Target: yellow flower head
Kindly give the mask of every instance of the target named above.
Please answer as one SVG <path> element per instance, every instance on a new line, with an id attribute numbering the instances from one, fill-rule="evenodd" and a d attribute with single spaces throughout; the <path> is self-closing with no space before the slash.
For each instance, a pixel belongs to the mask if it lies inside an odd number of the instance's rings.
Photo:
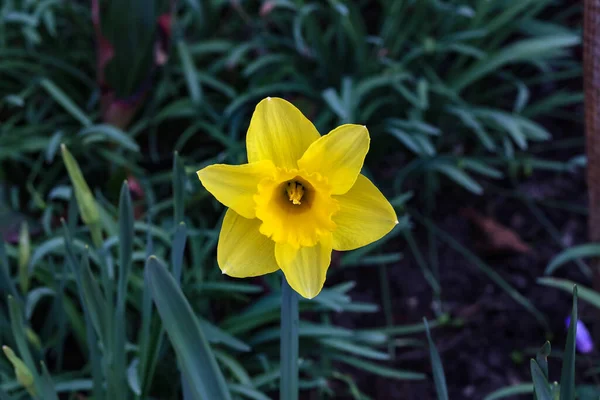
<path id="1" fill-rule="evenodd" d="M 281 269 L 291 287 L 305 298 L 313 298 L 321 291 L 331 259 L 332 250 L 352 250 L 376 241 L 389 232 L 398 222 L 393 208 L 377 188 L 360 171 L 369 147 L 369 134 L 365 126 L 348 124 L 340 126 L 324 136 L 320 135 L 312 123 L 292 104 L 280 98 L 266 98 L 258 104 L 252 117 L 246 138 L 248 164 L 236 166 L 220 164 L 209 166 L 197 172 L 203 186 L 228 208 L 220 234 L 217 252 L 218 264 L 224 274 L 240 278 L 262 275 Z"/>

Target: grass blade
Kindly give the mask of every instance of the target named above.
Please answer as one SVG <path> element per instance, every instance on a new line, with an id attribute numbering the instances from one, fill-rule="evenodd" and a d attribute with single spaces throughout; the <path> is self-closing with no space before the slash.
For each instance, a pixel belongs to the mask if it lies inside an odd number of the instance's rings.
<path id="1" fill-rule="evenodd" d="M 547 341 L 538 352 L 536 355 L 536 361 L 546 378 L 550 377 L 549 376 L 548 367 L 548 355 L 549 357 L 551 351 L 551 347 L 550 342 Z"/>
<path id="2" fill-rule="evenodd" d="M 174 215 L 174 223 L 178 223 L 183 221 L 184 217 L 184 207 L 185 201 L 184 196 L 186 177 L 185 171 L 178 152 L 175 152 L 173 162 L 173 181 Z"/>
<path id="3" fill-rule="evenodd" d="M 202 100 L 202 90 L 197 77 L 196 70 L 187 45 L 182 39 L 177 44 L 177 48 L 180 60 L 191 100 L 195 104 L 199 104 Z"/>
<path id="4" fill-rule="evenodd" d="M 536 283 L 546 286 L 554 287 L 570 293 L 575 283 L 572 281 L 564 279 L 550 278 L 539 278 Z M 577 287 L 578 298 L 580 298 L 594 306 L 600 309 L 600 293 L 593 290 L 585 287 L 578 284 Z"/>
<path id="5" fill-rule="evenodd" d="M 551 35 L 522 40 L 499 51 L 494 56 L 485 58 L 466 71 L 452 83 L 452 89 L 458 92 L 482 77 L 503 67 L 504 65 L 517 62 L 527 62 L 542 59 L 556 54 L 556 52 L 580 44 L 580 36 L 570 33 L 559 35 Z"/>
<path id="6" fill-rule="evenodd" d="M 42 398 L 45 400 L 59 400 L 58 396 L 56 392 L 55 385 L 47 368 L 46 364 L 42 360 L 41 365 L 42 370 L 41 385 L 43 390 L 42 393 Z"/>
<path id="7" fill-rule="evenodd" d="M 502 388 L 495 391 L 487 395 L 483 400 L 496 400 L 508 398 L 512 398 L 515 396 L 520 395 L 529 394 L 533 393 L 534 388 L 532 383 L 523 383 Z"/>
<path id="8" fill-rule="evenodd" d="M 194 395 L 193 399 L 215 399 L 230 400 L 231 396 L 222 373 L 219 368 L 214 355 L 202 331 L 193 311 L 173 277 L 156 257 L 151 256 L 148 261 L 145 273 L 145 280 L 151 292 L 153 299 L 168 335 L 178 357 L 180 365 Z"/>
<path id="9" fill-rule="evenodd" d="M 106 124 L 99 124 L 84 128 L 78 132 L 78 135 L 84 137 L 83 144 L 89 144 L 96 141 L 109 139 L 123 147 L 134 152 L 139 152 L 139 147 L 135 141 L 129 137 L 126 133 L 114 126 Z"/>
<path id="10" fill-rule="evenodd" d="M 365 371 L 385 378 L 399 380 L 421 380 L 425 379 L 425 374 L 411 371 L 399 370 L 381 365 L 378 363 L 374 363 L 353 357 L 341 355 L 333 355 L 332 358 L 339 361 Z"/>
<path id="11" fill-rule="evenodd" d="M 35 389 L 38 393 L 41 392 L 42 387 L 41 378 L 36 368 L 36 364 L 26 341 L 27 336 L 25 330 L 22 311 L 15 299 L 9 296 L 8 301 L 9 314 L 10 318 L 13 337 L 16 343 L 19 354 L 21 358 L 33 377 Z"/>
<path id="12" fill-rule="evenodd" d="M 0 240 L 0 291 L 6 290 L 16 299 L 20 299 L 15 285 L 12 279 L 9 274 L 10 268 L 9 270 L 8 257 L 7 259 L 5 244 L 3 240 Z"/>
<path id="13" fill-rule="evenodd" d="M 173 275 L 176 281 L 180 284 L 183 265 L 183 259 L 185 250 L 187 233 L 186 225 L 184 222 L 180 222 L 174 234 L 172 247 L 171 254 L 171 262 L 173 270 Z"/>
<path id="14" fill-rule="evenodd" d="M 84 287 L 82 281 L 81 269 L 77 261 L 73 250 L 70 230 L 64 220 L 62 222 L 64 235 L 65 251 L 67 264 L 75 278 L 78 293 L 85 320 L 86 332 L 86 337 L 92 373 L 93 383 L 93 398 L 102 398 L 103 390 L 102 379 L 101 358 L 97 344 L 97 337 L 94 329 L 88 329 L 93 326 L 92 312 L 89 308 L 86 302 L 84 292 Z M 71 206 L 75 201 L 71 201 Z"/>
<path id="15" fill-rule="evenodd" d="M 124 321 L 126 317 L 125 314 L 127 298 L 127 289 L 131 265 L 131 261 L 133 249 L 134 229 L 134 219 L 132 202 L 128 182 L 122 184 L 119 202 L 119 216 L 118 220 L 119 228 L 119 270 L 117 294 L 117 300 L 115 314 L 115 321 Z M 126 350 L 125 346 L 127 341 L 126 334 L 126 324 L 116 323 L 114 333 L 114 345 L 113 349 L 114 361 L 114 374 L 116 387 L 119 394 L 123 394 L 127 393 L 126 372 L 127 367 Z"/>
<path id="16" fill-rule="evenodd" d="M 429 329 L 428 322 L 426 318 L 423 319 L 426 331 L 427 339 L 429 344 L 430 356 L 432 367 L 435 386 L 437 395 L 439 400 L 448 400 L 448 396 L 447 389 L 446 380 L 442 363 L 438 352 L 432 339 Z"/>
<path id="17" fill-rule="evenodd" d="M 537 400 L 552 400 L 552 394 L 546 376 L 538 364 L 534 359 L 531 359 L 530 362 L 531 373 L 534 385 L 535 395 L 537 396 Z"/>
<path id="18" fill-rule="evenodd" d="M 594 243 L 589 243 L 580 245 L 568 248 L 568 249 L 560 253 L 550 261 L 544 273 L 548 275 L 552 274 L 555 270 L 566 263 L 582 258 L 589 257 L 595 257 L 600 256 L 600 244 Z"/>
<path id="19" fill-rule="evenodd" d="M 569 326 L 563 360 L 560 385 L 560 400 L 571 400 L 575 398 L 575 361 L 576 339 L 578 315 L 577 306 L 577 294 L 578 290 L 577 285 L 573 285 L 573 304 L 571 316 L 571 322 Z"/>
<path id="20" fill-rule="evenodd" d="M 85 114 L 76 104 L 72 99 L 68 97 L 66 93 L 50 80 L 43 78 L 40 82 L 40 84 L 56 102 L 60 104 L 68 113 L 76 119 L 83 125 L 87 127 L 92 125 L 92 122 Z"/>

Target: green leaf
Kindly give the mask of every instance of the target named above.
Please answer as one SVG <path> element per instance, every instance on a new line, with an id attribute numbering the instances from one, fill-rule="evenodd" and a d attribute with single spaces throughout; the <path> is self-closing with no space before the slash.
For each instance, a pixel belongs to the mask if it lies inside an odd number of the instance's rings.
<path id="1" fill-rule="evenodd" d="M 452 88 L 458 92 L 482 77 L 501 68 L 506 64 L 518 62 L 529 62 L 539 60 L 551 56 L 555 56 L 557 51 L 580 44 L 580 36 L 570 33 L 551 35 L 522 40 L 504 48 L 492 56 L 483 59 L 468 69 L 452 83 Z"/>
<path id="2" fill-rule="evenodd" d="M 124 307 L 127 293 L 127 284 L 129 277 L 133 249 L 134 231 L 134 216 L 132 202 L 128 184 L 125 180 L 121 187 L 119 203 L 119 216 L 118 220 L 119 228 L 119 266 L 118 297 L 119 301 L 116 307 Z"/>
<path id="3" fill-rule="evenodd" d="M 196 74 L 196 70 L 187 45 L 182 39 L 177 42 L 177 48 L 184 74 L 190 97 L 194 104 L 199 104 L 202 100 L 202 90 Z"/>
<path id="4" fill-rule="evenodd" d="M 110 140 L 118 144 L 124 148 L 135 152 L 139 152 L 139 147 L 135 141 L 129 137 L 126 133 L 114 126 L 106 124 L 98 124 L 81 129 L 78 133 L 78 135 L 84 137 L 83 143 L 87 145 L 94 143 L 98 141 Z"/>
<path id="5" fill-rule="evenodd" d="M 444 163 L 440 164 L 436 163 L 434 165 L 434 169 L 445 175 L 466 189 L 470 191 L 475 194 L 479 195 L 483 193 L 483 188 L 472 178 L 465 172 L 457 167 L 448 163 Z"/>
<path id="6" fill-rule="evenodd" d="M 184 200 L 186 177 L 185 170 L 180 158 L 178 152 L 175 152 L 173 162 L 173 175 L 172 179 L 174 203 L 174 222 L 177 223 L 182 222 L 184 217 L 184 212 L 185 198 Z"/>
<path id="7" fill-rule="evenodd" d="M 2 349 L 5 355 L 13 367 L 16 378 L 18 383 L 24 387 L 28 392 L 32 393 L 36 393 L 34 385 L 35 383 L 34 377 L 30 369 L 25 364 L 14 352 L 10 347 L 6 346 L 2 346 Z"/>
<path id="8" fill-rule="evenodd" d="M 21 224 L 19 235 L 18 260 L 19 281 L 21 289 L 23 293 L 27 293 L 29 289 L 30 277 L 30 272 L 28 266 L 31 255 L 31 244 L 29 230 L 27 222 L 23 221 Z"/>
<path id="9" fill-rule="evenodd" d="M 544 374 L 544 375 L 547 379 L 549 377 L 548 366 L 548 357 L 550 354 L 551 350 L 551 346 L 549 341 L 547 341 L 537 353 L 536 355 L 536 359 L 537 363 Z"/>
<path id="10" fill-rule="evenodd" d="M 563 361 L 560 384 L 560 400 L 571 400 L 575 399 L 575 375 L 576 337 L 578 316 L 577 305 L 577 285 L 573 285 L 573 303 L 569 328 L 567 336 L 566 345 L 563 357 Z"/>
<path id="11" fill-rule="evenodd" d="M 75 195 L 82 219 L 89 228 L 92 234 L 92 238 L 96 247 L 101 247 L 102 238 L 99 226 L 100 216 L 96 202 L 76 160 L 71 154 L 65 145 L 61 145 L 62 156 L 75 192 Z"/>
<path id="12" fill-rule="evenodd" d="M 106 332 L 110 319 L 108 315 L 110 308 L 104 295 L 95 277 L 90 268 L 87 252 L 84 252 L 81 263 L 81 286 L 83 299 L 89 312 L 91 322 L 101 342 L 107 344 L 107 336 Z"/>
<path id="13" fill-rule="evenodd" d="M 600 244 L 594 243 L 588 243 L 568 248 L 560 253 L 552 259 L 546 268 L 544 273 L 548 275 L 552 274 L 558 268 L 563 265 L 567 263 L 581 258 L 592 257 L 596 257 L 600 256 Z"/>
<path id="14" fill-rule="evenodd" d="M 495 391 L 487 395 L 483 400 L 496 400 L 508 398 L 512 398 L 515 396 L 523 394 L 529 394 L 533 393 L 534 387 L 532 383 L 522 383 L 524 384 L 519 384 L 502 388 Z"/>
<path id="15" fill-rule="evenodd" d="M 338 116 L 341 121 L 346 121 L 349 116 L 350 112 L 347 108 L 347 105 L 342 102 L 336 91 L 332 88 L 328 88 L 322 92 L 322 96 L 325 101 L 333 112 Z"/>
<path id="16" fill-rule="evenodd" d="M 563 279 L 544 277 L 546 278 L 538 278 L 537 283 L 542 285 L 547 286 L 558 288 L 571 294 L 572 289 L 575 284 L 573 281 Z M 596 307 L 600 309 L 600 293 L 593 290 L 577 284 L 577 289 L 578 297 Z"/>
<path id="17" fill-rule="evenodd" d="M 503 178 L 502 172 L 490 166 L 483 162 L 477 160 L 464 158 L 466 159 L 460 159 L 459 163 L 466 169 L 469 169 L 482 175 L 495 179 L 499 179 Z"/>
<path id="18" fill-rule="evenodd" d="M 270 397 L 249 386 L 240 384 L 230 384 L 229 387 L 232 393 L 240 394 L 247 398 L 257 400 L 271 400 Z"/>
<path id="19" fill-rule="evenodd" d="M 151 255 L 147 262 L 145 272 L 145 281 L 151 292 L 153 299 L 168 335 L 178 357 L 179 363 L 190 385 L 195 399 L 217 399 L 230 400 L 231 397 L 224 378 L 218 366 L 214 355 L 192 309 L 174 279 L 169 273 L 164 265 L 155 257 Z"/>
<path id="20" fill-rule="evenodd" d="M 45 400 L 59 400 L 58 396 L 56 392 L 55 385 L 47 368 L 46 364 L 42 360 L 41 365 L 42 370 L 41 383 L 41 388 L 42 398 Z"/>
<path id="21" fill-rule="evenodd" d="M 383 352 L 375 350 L 369 347 L 356 344 L 347 340 L 336 338 L 325 338 L 318 341 L 328 347 L 347 353 L 367 358 L 379 360 L 387 360 L 391 357 L 387 352 Z"/>
<path id="22" fill-rule="evenodd" d="M 29 321 L 32 316 L 36 306 L 41 299 L 46 296 L 55 296 L 55 291 L 47 287 L 38 287 L 27 293 L 25 305 L 25 318 Z"/>
<path id="23" fill-rule="evenodd" d="M 399 380 L 421 380 L 425 379 L 425 374 L 416 372 L 400 370 L 369 362 L 358 358 L 341 355 L 332 355 L 332 358 L 365 371 L 385 378 Z"/>
<path id="24" fill-rule="evenodd" d="M 530 362 L 531 373 L 534 385 L 535 393 L 537 397 L 537 400 L 553 400 L 551 390 L 546 376 L 538 364 L 534 359 L 531 359 Z"/>
<path id="25" fill-rule="evenodd" d="M 92 122 L 70 97 L 52 81 L 44 77 L 40 82 L 40 84 L 48 93 L 58 103 L 72 116 L 76 119 L 83 125 L 87 127 L 88 126 L 92 125 Z"/>
<path id="26" fill-rule="evenodd" d="M 489 151 L 493 151 L 497 148 L 493 140 L 489 134 L 471 111 L 455 107 L 449 107 L 447 111 L 452 114 L 456 115 L 463 123 L 467 127 L 471 128 L 478 137 L 483 146 Z"/>
<path id="27" fill-rule="evenodd" d="M 14 400 L 13 397 L 9 396 L 8 393 L 6 393 L 0 386 L 0 400 Z"/>
<path id="28" fill-rule="evenodd" d="M 172 246 L 171 255 L 172 272 L 175 279 L 178 283 L 181 281 L 181 275 L 183 267 L 183 261 L 186 243 L 187 231 L 185 222 L 180 222 L 178 225 L 173 238 L 173 242 Z"/>
<path id="29" fill-rule="evenodd" d="M 127 288 L 129 279 L 132 259 L 134 234 L 134 216 L 132 202 L 128 182 L 124 181 L 121 187 L 119 202 L 119 216 L 118 220 L 119 228 L 119 270 L 117 286 L 117 302 L 114 317 L 116 321 L 122 321 L 126 320 L 126 305 L 128 292 Z M 114 372 L 113 384 L 116 385 L 117 389 L 120 393 L 127 393 L 127 388 L 126 378 L 127 372 L 127 366 L 126 347 L 127 339 L 126 324 L 114 323 L 114 346 L 113 351 L 114 362 L 113 366 Z"/>
<path id="30" fill-rule="evenodd" d="M 252 380 L 242 364 L 242 360 L 237 359 L 235 356 L 227 352 L 215 350 L 214 352 L 219 364 L 228 369 L 231 373 L 234 379 L 239 382 L 245 385 L 252 386 Z"/>
<path id="31" fill-rule="evenodd" d="M 18 293 L 15 285 L 9 273 L 10 270 L 4 241 L 0 237 L 0 296 L 5 296 L 1 292 L 6 289 L 15 299 L 19 299 Z"/>
<path id="32" fill-rule="evenodd" d="M 221 343 L 231 348 L 232 349 L 244 352 L 247 352 L 251 350 L 250 346 L 233 336 L 222 330 L 218 327 L 205 320 L 199 318 L 200 327 L 204 333 L 207 340 L 211 343 L 217 344 Z"/>
<path id="33" fill-rule="evenodd" d="M 13 337 L 16 343 L 19 355 L 22 360 L 22 367 L 26 367 L 26 369 L 32 378 L 35 391 L 39 393 L 42 386 L 41 383 L 41 378 L 36 368 L 36 364 L 30 350 L 26 339 L 27 337 L 21 308 L 15 299 L 10 296 L 8 298 L 8 303 L 9 313 Z"/>
<path id="34" fill-rule="evenodd" d="M 95 329 L 89 329 L 94 326 L 92 313 L 97 311 L 90 310 L 86 298 L 81 269 L 75 257 L 70 230 L 64 220 L 62 222 L 64 237 L 64 245 L 67 264 L 75 278 L 77 289 L 84 316 L 86 329 L 86 337 L 89 354 L 89 362 L 91 365 L 93 384 L 92 389 L 94 398 L 101 398 L 103 391 L 102 382 L 104 378 L 101 369 L 101 356 L 97 345 L 98 341 L 97 337 L 95 333 Z M 74 201 L 71 199 L 69 210 L 74 209 Z M 87 265 L 87 257 L 88 251 L 84 251 L 84 259 Z M 68 216 L 72 217 L 71 211 Z"/>
<path id="35" fill-rule="evenodd" d="M 427 339 L 429 344 L 430 356 L 432 367 L 435 386 L 438 400 L 448 400 L 448 396 L 447 389 L 446 380 L 442 363 L 438 352 L 432 339 L 429 329 L 428 322 L 426 318 L 423 319 L 426 331 Z"/>

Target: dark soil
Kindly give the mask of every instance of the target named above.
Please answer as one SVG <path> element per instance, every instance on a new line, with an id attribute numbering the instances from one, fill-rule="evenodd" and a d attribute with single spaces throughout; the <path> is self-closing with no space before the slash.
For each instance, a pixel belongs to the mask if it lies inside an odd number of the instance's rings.
<path id="1" fill-rule="evenodd" d="M 475 254 L 534 304 L 548 320 L 549 331 L 539 324 L 535 318 L 473 264 L 444 242 L 438 241 L 440 280 L 442 291 L 442 312 L 448 313 L 454 321 L 462 321 L 462 327 L 450 324 L 434 329 L 432 333 L 444 364 L 450 399 L 481 399 L 495 390 L 509 385 L 531 382 L 529 360 L 547 339 L 551 340 L 554 355 L 560 354 L 564 347 L 566 334 L 565 321 L 571 310 L 571 296 L 567 293 L 537 284 L 536 279 L 542 276 L 549 260 L 565 247 L 586 242 L 586 215 L 535 203 L 560 234 L 560 242 L 556 241 L 523 200 L 515 197 L 505 197 L 492 187 L 486 187 L 486 195 L 478 197 L 456 191 L 439 196 L 433 217 L 437 226 Z M 400 234 L 386 249 L 390 251 L 402 251 L 405 259 L 386 267 L 392 295 L 393 325 L 418 324 L 424 316 L 430 320 L 435 319 L 432 292 Z M 399 369 L 428 372 L 429 378 L 423 381 L 396 381 L 352 371 L 361 390 L 376 399 L 435 399 L 435 394 L 427 348 L 397 348 L 393 365 Z M 549 174 L 535 174 L 517 187 L 517 192 L 540 200 L 558 200 L 581 207 L 586 205 L 584 172 L 580 170 L 571 173 Z M 462 215 L 465 207 L 492 218 L 517 234 L 533 249 L 524 255 L 506 250 L 490 249 L 478 228 Z M 352 269 L 343 272 L 343 280 L 356 280 L 355 299 L 381 303 L 381 289 L 377 266 Z M 338 322 L 359 328 L 380 326 L 385 314 L 381 312 L 358 321 L 347 315 L 341 315 Z M 553 276 L 568 278 L 589 285 L 589 281 L 573 263 L 557 271 Z M 414 233 L 423 253 L 427 258 L 427 238 L 425 228 L 414 219 Z M 553 380 L 560 380 L 560 359 L 550 359 L 550 375 Z M 580 301 L 580 316 L 584 319 L 593 311 Z M 578 366 L 582 372 L 588 367 L 583 357 L 579 357 Z M 424 333 L 411 336 L 426 342 Z"/>

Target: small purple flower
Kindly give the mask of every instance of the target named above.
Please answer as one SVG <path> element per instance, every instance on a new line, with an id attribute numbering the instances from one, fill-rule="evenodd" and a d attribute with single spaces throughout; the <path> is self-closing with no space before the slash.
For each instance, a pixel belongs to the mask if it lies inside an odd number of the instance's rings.
<path id="1" fill-rule="evenodd" d="M 593 351 L 594 345 L 590 334 L 588 330 L 582 321 L 578 319 L 576 329 L 576 347 L 579 352 L 585 354 L 589 353 Z M 568 329 L 570 323 L 570 317 L 566 317 L 565 323 Z"/>

